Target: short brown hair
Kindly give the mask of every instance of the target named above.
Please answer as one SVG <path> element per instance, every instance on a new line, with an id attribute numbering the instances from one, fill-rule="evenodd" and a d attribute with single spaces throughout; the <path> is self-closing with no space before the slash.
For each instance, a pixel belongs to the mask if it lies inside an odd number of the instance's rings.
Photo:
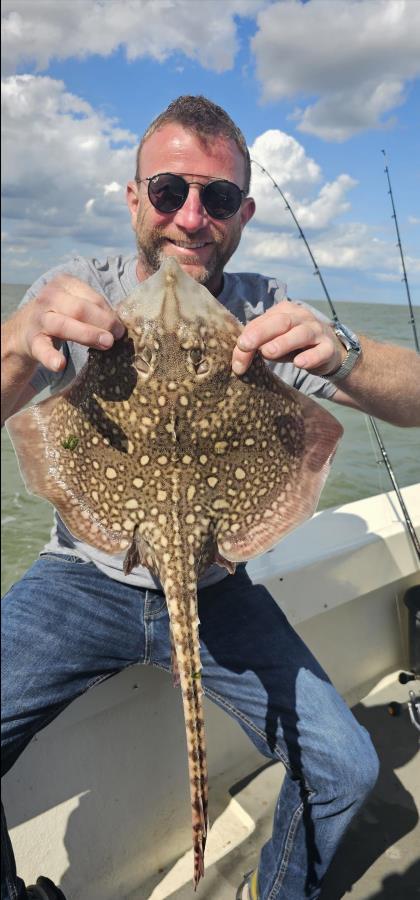
<path id="1" fill-rule="evenodd" d="M 222 108 L 202 95 L 185 95 L 177 98 L 156 118 L 152 122 L 142 136 L 137 152 L 136 161 L 136 179 L 140 176 L 139 165 L 140 155 L 143 145 L 151 135 L 169 123 L 176 123 L 195 134 L 205 142 L 216 135 L 225 137 L 233 140 L 244 158 L 245 166 L 245 179 L 244 190 L 247 195 L 249 191 L 251 174 L 251 164 L 249 152 L 244 136 L 239 128 Z"/>

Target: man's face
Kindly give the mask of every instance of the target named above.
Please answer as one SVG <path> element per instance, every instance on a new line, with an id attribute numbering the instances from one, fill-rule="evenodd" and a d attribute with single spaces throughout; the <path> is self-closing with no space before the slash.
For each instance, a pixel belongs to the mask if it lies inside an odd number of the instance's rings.
<path id="1" fill-rule="evenodd" d="M 255 205 L 251 197 L 244 199 L 238 212 L 225 221 L 212 218 L 206 211 L 200 200 L 200 185 L 191 185 L 186 201 L 180 210 L 170 213 L 160 213 L 150 202 L 147 191 L 147 182 L 130 182 L 127 188 L 127 198 L 133 228 L 136 234 L 139 257 L 137 272 L 140 281 L 156 271 L 165 257 L 173 255 L 187 273 L 215 294 L 221 289 L 223 268 L 238 246 L 243 228 L 254 213 Z M 204 185 L 212 178 L 226 179 L 244 188 L 245 165 L 242 155 L 234 142 L 218 136 L 205 145 L 193 134 L 176 124 L 168 124 L 152 135 L 143 145 L 140 161 L 140 179 L 168 172 L 183 175 L 188 182 L 199 182 Z"/>

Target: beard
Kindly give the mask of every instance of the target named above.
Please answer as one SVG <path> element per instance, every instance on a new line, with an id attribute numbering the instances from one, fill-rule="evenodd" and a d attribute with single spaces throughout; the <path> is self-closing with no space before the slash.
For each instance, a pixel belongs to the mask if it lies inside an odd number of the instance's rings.
<path id="1" fill-rule="evenodd" d="M 211 257 L 204 266 L 199 256 L 194 254 L 192 249 L 189 256 L 184 258 L 183 262 L 189 266 L 194 266 L 194 273 L 192 277 L 199 283 L 207 287 L 222 278 L 224 268 L 239 244 L 242 229 L 239 221 L 230 225 L 231 230 L 228 234 L 219 232 L 214 228 L 210 229 L 213 243 L 213 251 Z M 186 234 L 167 234 L 168 226 L 158 226 L 148 229 L 144 221 L 144 212 L 139 209 L 136 231 L 136 241 L 139 258 L 145 271 L 150 275 L 157 271 L 165 258 L 169 255 L 165 250 L 168 240 L 186 241 Z M 196 241 L 200 241 L 200 234 L 193 235 Z"/>

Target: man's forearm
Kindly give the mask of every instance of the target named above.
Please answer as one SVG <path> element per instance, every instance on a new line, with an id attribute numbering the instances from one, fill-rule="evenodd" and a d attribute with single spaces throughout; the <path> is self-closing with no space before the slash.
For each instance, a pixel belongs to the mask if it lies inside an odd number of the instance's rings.
<path id="1" fill-rule="evenodd" d="M 36 361 L 29 357 L 17 352 L 15 336 L 15 329 L 20 326 L 13 318 L 2 325 L 1 334 L 1 366 L 2 370 L 1 389 L 1 425 L 10 416 L 15 409 L 19 407 L 19 402 L 22 396 L 27 393 L 27 389 L 32 375 L 36 367 Z"/>
<path id="2" fill-rule="evenodd" d="M 342 392 L 354 401 L 364 412 L 399 426 L 420 426 L 420 356 L 414 351 L 392 345 L 379 343 L 363 336 L 360 340 L 362 348 L 362 356 L 348 377 L 341 383 L 334 400 L 341 403 L 340 396 Z"/>

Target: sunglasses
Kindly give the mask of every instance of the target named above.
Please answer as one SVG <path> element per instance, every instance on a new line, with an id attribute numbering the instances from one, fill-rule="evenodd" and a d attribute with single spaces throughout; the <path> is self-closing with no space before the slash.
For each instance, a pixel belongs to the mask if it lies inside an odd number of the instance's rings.
<path id="1" fill-rule="evenodd" d="M 190 185 L 200 185 L 200 200 L 208 214 L 213 218 L 222 220 L 230 218 L 239 210 L 242 200 L 247 195 L 235 184 L 225 179 L 215 179 L 202 186 L 200 182 L 188 182 L 180 175 L 169 173 L 160 173 L 144 179 L 136 179 L 137 183 L 148 182 L 148 194 L 151 204 L 161 213 L 171 213 L 177 211 L 183 206 L 188 196 Z"/>

